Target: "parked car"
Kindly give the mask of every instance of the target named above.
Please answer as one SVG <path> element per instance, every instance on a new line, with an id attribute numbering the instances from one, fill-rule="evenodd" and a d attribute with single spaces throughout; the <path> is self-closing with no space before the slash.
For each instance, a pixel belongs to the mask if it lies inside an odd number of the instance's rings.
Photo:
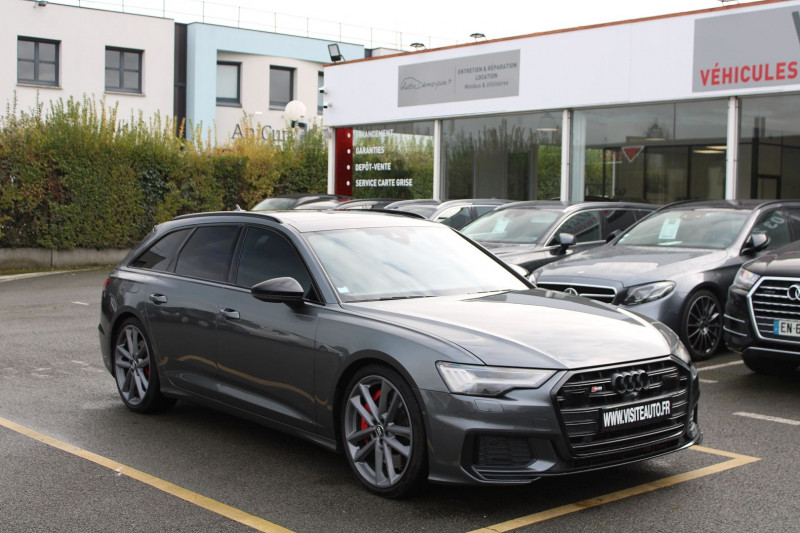
<path id="1" fill-rule="evenodd" d="M 390 210 L 399 210 L 419 214 L 427 218 L 435 211 L 437 206 L 441 203 L 439 200 L 431 199 L 418 199 L 416 200 L 400 200 L 387 205 L 383 208 Z"/>
<path id="2" fill-rule="evenodd" d="M 740 353 L 745 365 L 755 372 L 780 375 L 790 373 L 800 365 L 800 241 L 796 241 L 746 263 L 739 270 L 730 288 L 724 316 L 724 340 L 730 349 Z"/>
<path id="3" fill-rule="evenodd" d="M 524 201 L 505 204 L 462 228 L 462 233 L 477 241 L 507 263 L 519 266 L 530 272 L 548 263 L 605 243 L 611 237 L 658 208 L 652 204 L 613 201 L 572 203 L 549 201 Z"/>
<path id="4" fill-rule="evenodd" d="M 437 206 L 435 210 L 427 218 L 444 224 L 459 230 L 472 221 L 504 204 L 508 204 L 511 200 L 495 199 L 457 199 L 443 202 Z"/>
<path id="5" fill-rule="evenodd" d="M 350 199 L 350 197 L 338 195 L 324 194 L 294 193 L 296 194 L 286 194 L 268 198 L 261 201 L 252 208 L 253 211 L 269 211 L 295 209 L 301 208 L 326 209 L 334 207 L 339 203 Z M 317 204 L 310 208 L 309 204 Z M 321 205 L 320 202 L 328 202 Z"/>
<path id="6" fill-rule="evenodd" d="M 370 491 L 390 498 L 405 495 L 424 479 L 443 483 L 520 484 L 543 477 L 620 465 L 674 452 L 701 441 L 697 420 L 698 380 L 690 358 L 677 336 L 663 325 L 584 298 L 536 290 L 524 277 L 452 228 L 427 220 L 396 214 L 337 211 L 287 211 L 264 213 L 237 211 L 182 216 L 160 225 L 112 271 L 102 291 L 99 336 L 103 363 L 114 377 L 122 402 L 134 412 L 164 409 L 182 397 L 306 438 L 328 449 L 342 451 L 357 478 Z"/>
<path id="7" fill-rule="evenodd" d="M 739 267 L 746 261 L 800 237 L 800 201 L 681 201 L 665 206 L 639 222 L 610 243 L 556 262 L 534 272 L 531 278 L 539 287 L 579 294 L 626 308 L 664 323 L 678 333 L 695 361 L 709 359 L 722 344 L 722 316 L 728 290 Z"/>

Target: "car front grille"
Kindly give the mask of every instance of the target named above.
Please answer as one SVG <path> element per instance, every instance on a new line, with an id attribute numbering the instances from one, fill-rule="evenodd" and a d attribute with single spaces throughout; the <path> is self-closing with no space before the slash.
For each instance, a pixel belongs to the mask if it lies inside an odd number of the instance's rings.
<path id="1" fill-rule="evenodd" d="M 615 303 L 616 291 L 613 287 L 604 286 L 584 285 L 566 283 L 544 282 L 537 282 L 536 286 L 542 289 L 557 291 L 562 292 L 567 292 L 590 298 L 606 303 Z"/>
<path id="2" fill-rule="evenodd" d="M 800 301 L 795 293 L 790 296 L 790 288 L 794 285 L 800 286 L 800 279 L 778 278 L 762 278 L 757 288 L 748 298 L 751 312 L 755 320 L 755 325 L 759 335 L 766 339 L 775 339 L 800 343 L 800 337 L 792 339 L 774 333 L 775 324 L 780 320 L 795 320 L 800 321 Z"/>
<path id="3" fill-rule="evenodd" d="M 689 390 L 690 372 L 670 359 L 665 358 L 622 367 L 605 367 L 572 372 L 555 394 L 555 403 L 561 422 L 566 433 L 572 468 L 585 468 L 628 461 L 646 457 L 679 447 L 685 440 L 686 427 L 690 405 Z M 604 413 L 662 402 L 667 400 L 671 403 L 670 414 L 660 419 L 639 421 L 635 424 L 603 428 Z M 646 372 L 647 382 L 640 391 L 620 394 L 612 387 L 612 379 L 618 374 L 632 374 Z"/>

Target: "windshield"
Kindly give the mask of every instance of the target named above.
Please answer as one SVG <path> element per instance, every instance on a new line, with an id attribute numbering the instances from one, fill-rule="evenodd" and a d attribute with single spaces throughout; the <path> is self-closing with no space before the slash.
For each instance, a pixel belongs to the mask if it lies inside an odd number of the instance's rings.
<path id="1" fill-rule="evenodd" d="M 323 231 L 307 234 L 306 239 L 319 258 L 342 300 L 347 302 L 464 294 L 508 290 L 523 290 L 529 287 L 493 259 L 451 229 L 444 226 L 421 227 L 365 228 Z"/>
<path id="2" fill-rule="evenodd" d="M 723 249 L 731 245 L 741 230 L 750 212 L 709 209 L 695 209 L 693 210 L 673 210 L 653 214 L 634 227 L 619 240 L 619 244 L 642 246 L 679 247 Z"/>
<path id="3" fill-rule="evenodd" d="M 479 218 L 462 228 L 462 233 L 478 241 L 487 241 L 505 243 L 536 243 L 546 234 L 553 224 L 561 216 L 561 211 L 536 209 L 510 208 L 491 212 Z"/>

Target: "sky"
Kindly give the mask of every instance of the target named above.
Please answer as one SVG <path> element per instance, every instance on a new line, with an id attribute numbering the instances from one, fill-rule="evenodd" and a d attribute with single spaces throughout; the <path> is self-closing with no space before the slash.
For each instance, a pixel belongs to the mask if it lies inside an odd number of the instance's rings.
<path id="1" fill-rule="evenodd" d="M 719 0 L 481 0 L 463 0 L 458 2 L 443 0 L 401 0 L 389 1 L 345 0 L 340 1 L 298 0 L 294 2 L 275 2 L 259 0 L 213 0 L 216 2 L 243 6 L 316 19 L 340 22 L 344 24 L 397 31 L 424 37 L 429 36 L 453 39 L 462 42 L 471 42 L 470 34 L 481 32 L 489 39 L 523 35 L 531 33 L 682 12 L 714 8 L 728 5 L 749 3 L 745 0 L 734 0 L 723 2 Z"/>
<path id="2" fill-rule="evenodd" d="M 482 33 L 488 40 L 604 23 L 750 3 L 754 0 L 461 0 L 457 2 L 450 0 L 295 0 L 291 2 L 268 0 L 51 0 L 57 3 L 166 16 L 180 22 L 196 21 L 292 34 L 365 45 L 369 48 L 388 47 L 410 50 L 410 43 L 419 42 L 429 48 L 472 42 L 471 34 Z"/>

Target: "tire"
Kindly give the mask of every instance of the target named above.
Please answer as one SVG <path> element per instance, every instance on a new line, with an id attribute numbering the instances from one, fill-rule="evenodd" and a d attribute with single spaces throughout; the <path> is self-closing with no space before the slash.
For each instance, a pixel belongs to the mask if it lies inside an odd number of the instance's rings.
<path id="1" fill-rule="evenodd" d="M 160 390 L 160 383 L 153 353 L 152 345 L 141 323 L 137 319 L 129 318 L 118 329 L 114 346 L 113 363 L 118 392 L 124 404 L 133 411 L 141 413 L 155 412 L 169 407 L 175 403 L 176 399 L 165 397 Z"/>
<path id="2" fill-rule="evenodd" d="M 341 412 L 342 446 L 350 466 L 363 485 L 371 492 L 388 498 L 397 498 L 410 494 L 427 476 L 427 455 L 424 425 L 418 402 L 409 385 L 396 371 L 384 366 L 368 366 L 357 372 L 347 386 Z"/>
<path id="3" fill-rule="evenodd" d="M 723 328 L 723 314 L 719 300 L 715 294 L 707 290 L 699 290 L 692 294 L 687 301 L 682 315 L 680 327 L 680 336 L 683 341 L 693 360 L 698 361 L 707 360 L 717 352 L 721 344 Z"/>
<path id="4" fill-rule="evenodd" d="M 794 362 L 764 358 L 755 358 L 751 356 L 742 355 L 743 362 L 750 370 L 756 373 L 765 375 L 778 376 L 790 375 L 797 368 L 798 364 Z"/>

